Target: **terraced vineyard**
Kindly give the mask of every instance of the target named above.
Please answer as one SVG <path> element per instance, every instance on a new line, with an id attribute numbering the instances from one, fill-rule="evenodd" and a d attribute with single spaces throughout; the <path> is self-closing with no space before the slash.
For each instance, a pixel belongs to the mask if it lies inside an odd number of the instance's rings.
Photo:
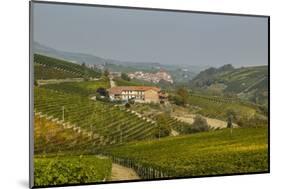
<path id="1" fill-rule="evenodd" d="M 145 117 L 147 117 L 155 122 L 157 122 L 159 125 L 159 115 L 162 119 L 163 124 L 169 128 L 174 130 L 180 134 L 183 133 L 183 129 L 190 126 L 191 125 L 184 122 L 183 122 L 172 117 L 168 114 L 164 112 L 161 108 L 153 108 L 154 105 L 146 104 L 148 105 L 141 104 L 137 104 L 132 107 L 133 111 L 135 111 Z M 167 108 L 165 107 L 164 109 L 166 110 Z M 162 117 L 161 114 L 163 115 L 164 114 Z"/>
<path id="2" fill-rule="evenodd" d="M 42 86 L 43 87 L 48 89 L 52 89 L 58 91 L 60 91 L 72 94 L 77 94 L 83 96 L 89 96 L 94 95 L 96 94 L 96 90 L 100 87 L 104 88 L 108 88 L 110 87 L 109 80 L 110 79 L 106 78 L 103 77 L 98 80 L 94 81 L 75 82 L 68 82 L 56 84 L 50 84 Z"/>
<path id="3" fill-rule="evenodd" d="M 82 132 L 87 133 L 95 139 L 94 144 L 98 146 L 101 145 L 106 145 L 126 142 L 129 141 L 153 138 L 156 129 L 156 125 L 139 117 L 116 106 L 102 102 L 89 100 L 88 98 L 73 94 L 71 94 L 35 87 L 34 104 L 35 111 L 53 117 L 54 120 L 61 120 L 68 125 L 79 128 Z"/>
<path id="4" fill-rule="evenodd" d="M 101 73 L 100 73 L 95 70 L 90 69 L 81 65 L 62 60 L 42 55 L 38 54 L 35 54 L 34 57 L 35 67 L 35 71 L 34 76 L 35 74 L 35 79 L 60 79 L 67 78 L 88 77 L 93 77 L 91 78 L 100 77 L 101 75 Z"/>
<path id="5" fill-rule="evenodd" d="M 223 99 L 218 97 L 216 98 L 212 98 L 203 96 L 195 95 L 189 95 L 188 100 L 188 104 L 194 106 L 199 107 L 199 110 L 195 113 L 198 113 L 208 117 L 222 119 L 222 120 L 226 120 L 227 116 L 227 111 L 232 111 L 233 113 L 234 111 L 237 116 L 249 117 L 254 117 L 255 115 L 265 117 L 264 113 L 260 110 L 258 106 L 253 105 L 249 104 L 245 104 L 241 102 L 232 100 L 230 99 Z"/>
<path id="6" fill-rule="evenodd" d="M 43 65 L 39 64 L 35 64 L 34 69 L 34 79 L 37 80 L 51 79 L 54 78 L 58 79 L 73 78 L 78 78 L 82 75 L 71 72 L 68 72 L 64 70 L 58 69 L 56 69 L 52 67 L 47 67 Z"/>
<path id="7" fill-rule="evenodd" d="M 48 157 L 36 156 L 34 159 L 35 170 L 34 171 L 35 186 L 39 187 L 46 186 L 56 186 L 66 184 L 80 184 L 87 183 L 102 182 L 106 181 L 110 178 L 111 174 L 111 166 L 112 164 L 110 159 L 101 159 L 95 156 L 91 155 L 84 156 L 80 155 L 81 156 L 62 156 Z"/>
<path id="8" fill-rule="evenodd" d="M 240 173 L 263 172 L 268 171 L 268 144 L 267 127 L 260 128 L 241 128 L 233 129 L 232 136 L 229 129 L 225 129 L 214 131 L 183 136 L 163 138 L 157 141 L 131 143 L 122 146 L 104 149 L 103 153 L 111 156 L 114 161 L 129 167 L 133 167 L 141 177 L 146 179 L 157 178 L 178 177 L 195 176 Z"/>
<path id="9" fill-rule="evenodd" d="M 84 133 L 80 132 L 75 128 L 67 127 L 62 122 L 49 120 L 47 117 L 37 113 L 34 119 L 34 154 L 57 154 L 62 152 L 65 153 L 70 153 L 71 155 L 85 153 L 91 153 L 93 146 L 93 141 L 92 137 Z"/>

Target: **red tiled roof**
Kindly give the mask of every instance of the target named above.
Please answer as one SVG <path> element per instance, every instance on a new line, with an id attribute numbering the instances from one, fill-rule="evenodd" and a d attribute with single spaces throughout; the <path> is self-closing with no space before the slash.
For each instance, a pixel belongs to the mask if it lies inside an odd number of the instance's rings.
<path id="1" fill-rule="evenodd" d="M 112 94 L 121 94 L 123 90 L 124 91 L 141 91 L 154 90 L 158 92 L 160 91 L 160 88 L 151 86 L 119 86 L 117 87 L 113 87 L 109 89 L 108 90 L 109 93 Z"/>

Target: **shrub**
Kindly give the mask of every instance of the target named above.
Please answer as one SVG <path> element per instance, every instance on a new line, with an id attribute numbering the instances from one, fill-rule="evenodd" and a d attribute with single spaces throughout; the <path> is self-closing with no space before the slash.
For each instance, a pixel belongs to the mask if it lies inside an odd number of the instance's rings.
<path id="1" fill-rule="evenodd" d="M 132 106 L 128 103 L 126 103 L 125 106 L 125 108 L 130 108 Z"/>
<path id="2" fill-rule="evenodd" d="M 99 87 L 96 91 L 99 95 L 104 96 L 108 96 L 108 93 L 106 89 L 102 87 Z"/>
<path id="3" fill-rule="evenodd" d="M 191 126 L 191 131 L 193 132 L 197 132 L 208 131 L 210 128 L 208 124 L 206 119 L 199 115 L 196 115 L 194 119 L 194 121 L 192 125 Z"/>

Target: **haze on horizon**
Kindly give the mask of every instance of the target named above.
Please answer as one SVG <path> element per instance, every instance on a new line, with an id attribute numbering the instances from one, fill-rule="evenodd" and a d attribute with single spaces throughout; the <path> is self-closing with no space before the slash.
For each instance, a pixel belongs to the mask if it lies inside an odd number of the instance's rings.
<path id="1" fill-rule="evenodd" d="M 104 58 L 124 61 L 145 62 L 156 62 L 168 65 L 200 65 L 221 66 L 227 64 L 231 64 L 236 67 L 260 65 L 268 65 L 268 44 L 267 17 L 252 17 L 186 13 L 159 11 L 139 10 L 72 5 L 34 3 L 33 41 L 35 41 L 52 48 L 68 52 L 73 52 L 89 54 Z"/>

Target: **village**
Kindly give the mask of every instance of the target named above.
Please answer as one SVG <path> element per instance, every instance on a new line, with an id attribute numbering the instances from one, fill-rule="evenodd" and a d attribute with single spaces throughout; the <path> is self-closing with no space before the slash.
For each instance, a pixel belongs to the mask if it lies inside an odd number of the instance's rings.
<path id="1" fill-rule="evenodd" d="M 164 104 L 168 102 L 168 95 L 163 91 L 162 91 L 160 87 L 152 86 L 116 86 L 114 79 L 116 77 L 121 77 L 121 72 L 110 72 L 109 75 L 111 88 L 108 89 L 108 93 L 110 101 L 121 101 L 125 102 L 132 101 L 139 103 L 159 103 Z M 134 79 L 141 80 L 153 83 L 159 83 L 159 81 L 163 80 L 168 82 L 173 83 L 173 79 L 172 79 L 171 75 L 162 69 L 161 68 L 158 72 L 154 73 L 148 73 L 140 71 L 137 71 L 133 73 L 129 73 L 128 76 L 130 79 Z"/>

